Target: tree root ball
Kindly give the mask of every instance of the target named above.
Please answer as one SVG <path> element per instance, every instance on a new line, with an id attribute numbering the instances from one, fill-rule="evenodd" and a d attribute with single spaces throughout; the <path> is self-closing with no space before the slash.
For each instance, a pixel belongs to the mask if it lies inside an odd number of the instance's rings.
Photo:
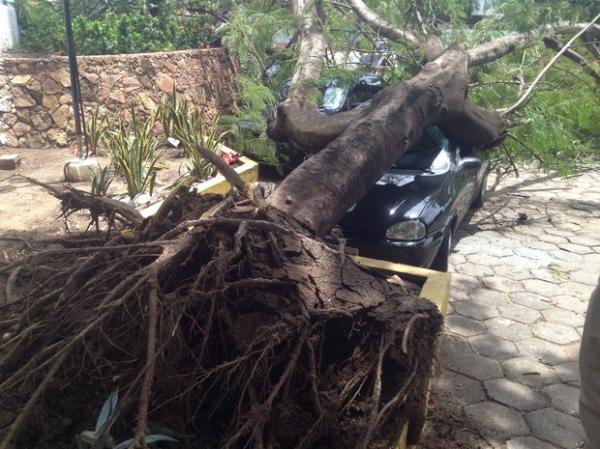
<path id="1" fill-rule="evenodd" d="M 18 268 L 19 299 L 3 306 L 0 333 L 9 335 L 0 347 L 0 395 L 2 406 L 15 403 L 21 411 L 12 425 L 0 431 L 5 449 L 15 441 L 39 448 L 45 436 L 33 417 L 59 412 L 76 426 L 92 425 L 103 400 L 111 391 L 119 390 L 120 398 L 113 429 L 115 439 L 136 437 L 140 447 L 153 424 L 169 428 L 179 437 L 179 447 L 236 448 L 393 448 L 406 419 L 418 419 L 430 370 L 434 344 L 443 320 L 434 305 L 419 298 L 417 286 L 390 284 L 383 275 L 359 267 L 346 256 L 252 201 L 232 198 L 192 208 L 199 220 L 186 220 L 185 212 L 146 222 L 129 242 L 119 235 L 98 246 L 79 247 L 35 253 L 16 264 L 0 267 L 0 276 L 8 277 Z M 72 442 L 73 434 L 61 435 L 49 443 Z"/>

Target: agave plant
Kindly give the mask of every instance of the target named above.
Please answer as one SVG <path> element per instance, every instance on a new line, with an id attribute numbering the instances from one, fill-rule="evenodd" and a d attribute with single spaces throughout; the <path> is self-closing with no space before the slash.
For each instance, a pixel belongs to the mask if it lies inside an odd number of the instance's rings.
<path id="1" fill-rule="evenodd" d="M 148 192 L 152 195 L 157 173 L 162 167 L 161 160 L 164 153 L 157 151 L 158 141 L 154 134 L 153 126 L 157 116 L 154 114 L 142 121 L 132 109 L 129 123 L 121 122 L 117 130 L 108 132 L 106 140 L 113 162 L 119 173 L 123 175 L 127 184 L 128 196 L 133 199 L 137 194 Z"/>
<path id="2" fill-rule="evenodd" d="M 88 143 L 93 154 L 99 154 L 100 145 L 110 126 L 107 115 L 100 112 L 100 108 L 96 107 L 90 114 L 89 118 L 86 122 L 86 132 Z"/>
<path id="3" fill-rule="evenodd" d="M 176 93 L 176 86 L 173 85 L 171 93 L 162 97 L 156 111 L 156 116 L 162 126 L 165 139 L 167 139 L 174 136 L 173 129 L 173 119 L 174 115 L 178 114 L 182 105 Z"/>
<path id="4" fill-rule="evenodd" d="M 199 109 L 185 100 L 164 101 L 161 105 L 161 117 L 169 116 L 169 119 L 163 118 L 163 128 L 167 122 L 172 136 L 176 137 L 182 144 L 187 154 L 188 161 L 185 165 L 185 170 L 201 181 L 214 175 L 215 169 L 211 163 L 201 156 L 197 148 L 200 145 L 218 154 L 222 153 L 220 149 L 222 140 L 227 132 L 220 133 L 218 127 L 218 117 L 211 121 L 205 119 Z"/>
<path id="5" fill-rule="evenodd" d="M 110 165 L 103 168 L 96 170 L 93 175 L 91 186 L 91 194 L 101 196 L 106 196 L 109 188 L 113 180 L 113 170 Z"/>

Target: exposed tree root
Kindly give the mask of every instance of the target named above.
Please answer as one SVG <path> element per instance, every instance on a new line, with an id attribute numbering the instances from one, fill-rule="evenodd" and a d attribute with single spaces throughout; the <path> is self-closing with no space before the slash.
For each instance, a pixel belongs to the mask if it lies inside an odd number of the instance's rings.
<path id="1" fill-rule="evenodd" d="M 180 434 L 181 447 L 240 448 L 390 448 L 414 407 L 429 372 L 434 343 L 442 321 L 434 305 L 418 298 L 416 286 L 388 283 L 384 276 L 363 270 L 331 248 L 302 231 L 300 227 L 235 195 L 218 204 L 214 198 L 196 200 L 196 206 L 184 208 L 174 201 L 158 220 L 149 220 L 137 229 L 133 243 L 117 237 L 99 246 L 39 252 L 0 272 L 5 278 L 19 268 L 17 287 L 12 287 L 10 303 L 1 307 L 8 320 L 0 322 L 0 334 L 8 336 L 0 346 L 0 396 L 2 404 L 22 404 L 24 408 L 4 434 L 1 449 L 8 449 L 18 440 L 25 446 L 38 448 L 41 434 L 31 418 L 51 407 L 52 390 L 60 385 L 62 395 L 101 397 L 116 389 L 124 391 L 116 419 L 124 437 L 131 437 L 135 427 L 134 447 L 143 447 L 150 422 L 157 422 Z M 71 410 L 59 410 L 68 417 Z M 29 432 L 21 432 L 27 422 Z"/>

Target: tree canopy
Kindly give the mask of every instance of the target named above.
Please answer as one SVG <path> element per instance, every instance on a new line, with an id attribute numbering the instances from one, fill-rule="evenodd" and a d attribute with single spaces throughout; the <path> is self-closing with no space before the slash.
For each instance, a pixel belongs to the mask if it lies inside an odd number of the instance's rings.
<path id="1" fill-rule="evenodd" d="M 365 3 L 374 12 L 398 29 L 424 31 L 439 37 L 445 45 L 456 43 L 472 46 L 517 33 L 530 32 L 540 39 L 493 62 L 470 68 L 470 95 L 474 102 L 487 108 L 504 108 L 515 102 L 557 51 L 542 42 L 543 28 L 561 24 L 583 22 L 592 18 L 595 11 L 593 2 L 558 1 L 484 1 L 486 15 L 474 24 L 471 13 L 477 9 L 480 2 L 446 0 L 433 2 L 395 1 L 371 1 Z M 596 155 L 600 144 L 600 121 L 596 116 L 600 103 L 598 79 L 593 76 L 600 70 L 596 53 L 600 32 L 595 28 L 572 46 L 589 65 L 579 64 L 562 57 L 549 71 L 537 86 L 531 100 L 515 114 L 516 125 L 496 154 L 501 162 L 537 160 L 546 169 L 558 169 L 564 173 L 570 173 Z M 284 158 L 288 156 L 277 150 L 266 135 L 266 120 L 273 115 L 278 100 L 276 94 L 277 87 L 292 75 L 298 56 L 297 17 L 290 15 L 288 3 L 257 0 L 235 5 L 230 14 L 230 21 L 225 27 L 224 42 L 239 58 L 243 68 L 240 79 L 242 112 L 241 118 L 255 123 L 262 133 L 258 138 L 243 136 L 241 144 L 267 159 Z M 357 78 L 357 74 L 379 70 L 388 83 L 411 79 L 422 67 L 424 46 L 384 38 L 385 30 L 367 26 L 352 10 L 348 2 L 324 2 L 320 16 L 327 45 L 326 55 L 318 83 L 322 85 L 333 78 L 347 82 Z M 388 66 L 383 69 L 369 64 L 346 64 L 360 56 L 368 62 L 373 61 L 363 55 L 384 53 Z M 559 42 L 566 42 L 572 33 L 564 33 L 559 27 L 553 34 Z M 283 45 L 277 43 L 283 36 L 288 41 Z"/>

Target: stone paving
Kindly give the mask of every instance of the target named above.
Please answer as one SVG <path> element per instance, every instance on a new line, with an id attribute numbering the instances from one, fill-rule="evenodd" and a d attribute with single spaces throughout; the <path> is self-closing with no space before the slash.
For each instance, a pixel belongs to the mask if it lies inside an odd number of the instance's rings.
<path id="1" fill-rule="evenodd" d="M 556 175 L 530 171 L 496 182 L 490 177 L 490 190 L 485 207 L 466 220 L 455 238 L 457 242 L 451 258 L 452 281 L 450 311 L 440 346 L 440 366 L 433 384 L 433 413 L 443 410 L 461 418 L 469 443 L 461 447 L 486 447 L 516 449 L 573 449 L 579 447 L 584 436 L 578 417 L 579 376 L 577 364 L 580 338 L 588 300 L 600 274 L 600 170 L 590 170 L 580 176 L 566 180 Z"/>

